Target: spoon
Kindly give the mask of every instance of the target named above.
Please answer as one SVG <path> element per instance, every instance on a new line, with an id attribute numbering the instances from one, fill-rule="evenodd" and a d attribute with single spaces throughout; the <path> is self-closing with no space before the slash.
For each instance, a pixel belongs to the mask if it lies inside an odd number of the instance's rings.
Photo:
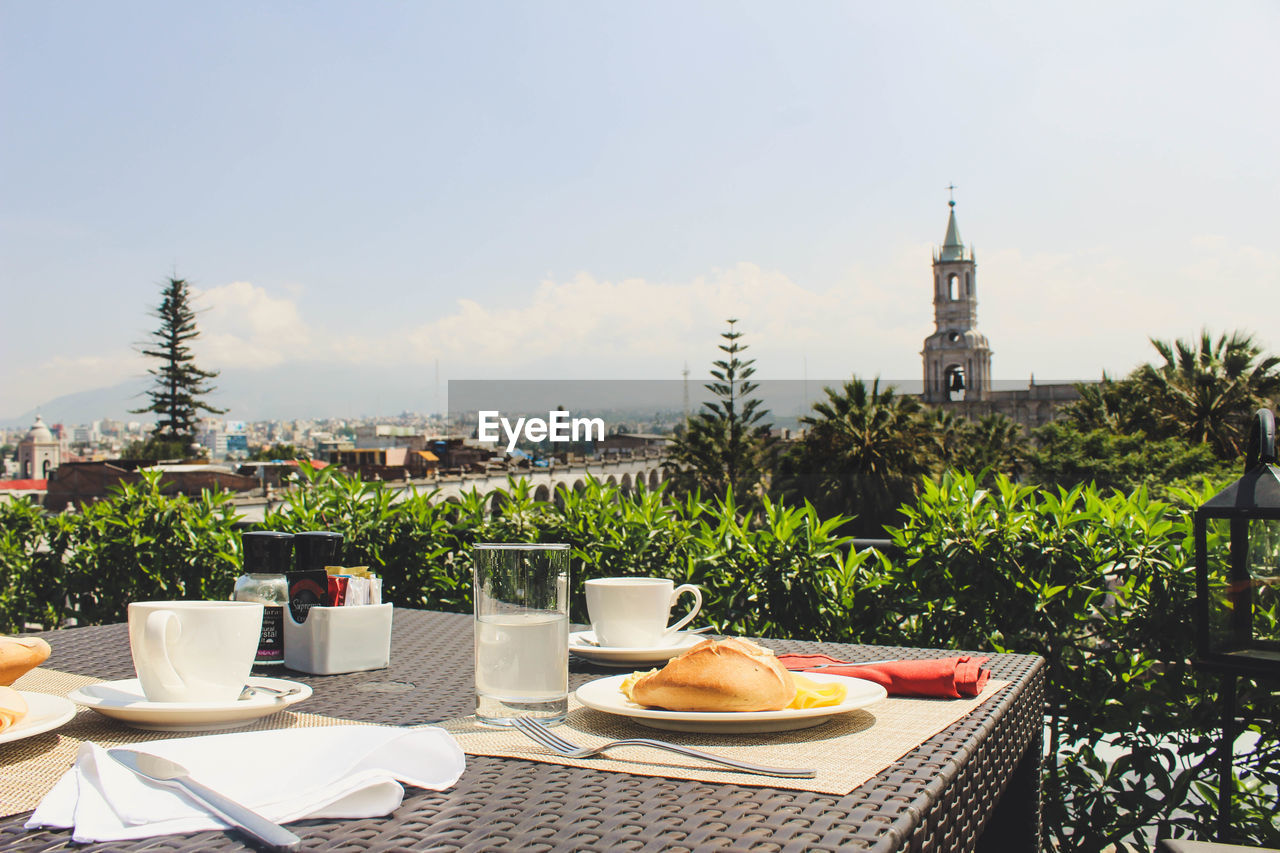
<path id="1" fill-rule="evenodd" d="M 246 685 L 242 690 L 238 698 L 240 700 L 246 700 L 259 693 L 269 695 L 279 699 L 301 692 L 301 687 L 296 687 L 285 690 L 277 688 L 253 685 Z"/>

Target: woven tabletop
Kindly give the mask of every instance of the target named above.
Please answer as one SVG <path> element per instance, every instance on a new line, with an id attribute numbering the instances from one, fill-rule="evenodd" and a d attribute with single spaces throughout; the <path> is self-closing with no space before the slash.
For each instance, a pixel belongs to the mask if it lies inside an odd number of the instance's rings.
<path id="1" fill-rule="evenodd" d="M 1011 682 L 983 704 L 847 795 L 665 778 L 498 757 L 468 756 L 466 772 L 454 787 L 438 793 L 409 788 L 403 804 L 391 818 L 291 823 L 308 849 L 363 851 L 369 849 L 655 851 L 713 850 L 868 851 L 1038 850 L 1044 677 L 1040 657 L 997 654 L 989 664 L 994 677 Z M 388 669 L 334 676 L 309 676 L 275 668 L 260 673 L 305 681 L 315 694 L 296 709 L 311 714 L 372 723 L 408 725 L 447 720 L 474 712 L 471 616 L 396 609 L 394 618 L 391 663 Z M 111 625 L 45 633 L 54 651 L 45 667 L 109 680 L 133 677 L 125 625 Z M 824 653 L 849 660 L 944 657 L 956 652 L 762 639 L 777 652 Z M 0 850 L 119 850 L 122 844 L 73 846 L 68 831 L 23 830 L 26 814 L 0 821 Z M 225 832 L 149 839 L 131 847 L 152 852 L 245 849 L 238 837 Z M 571 686 L 618 672 L 572 658 Z"/>

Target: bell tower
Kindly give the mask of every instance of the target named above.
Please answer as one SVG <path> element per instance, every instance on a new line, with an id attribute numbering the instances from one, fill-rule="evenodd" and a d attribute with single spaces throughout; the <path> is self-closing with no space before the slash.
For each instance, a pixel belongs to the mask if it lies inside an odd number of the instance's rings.
<path id="1" fill-rule="evenodd" d="M 990 393 L 990 351 L 986 337 L 977 330 L 976 264 L 972 247 L 967 250 L 960 238 L 955 212 L 955 202 L 953 197 L 949 202 L 950 211 L 944 243 L 933 255 L 933 299 L 936 330 L 925 341 L 922 353 L 924 374 L 924 402 L 934 404 L 967 400 L 986 400 Z"/>

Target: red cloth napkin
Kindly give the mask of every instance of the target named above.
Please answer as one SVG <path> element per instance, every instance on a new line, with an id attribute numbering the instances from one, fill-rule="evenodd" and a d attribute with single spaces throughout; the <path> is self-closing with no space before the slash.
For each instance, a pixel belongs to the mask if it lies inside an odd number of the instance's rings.
<path id="1" fill-rule="evenodd" d="M 905 660 L 873 665 L 861 665 L 818 654 L 782 654 L 777 657 L 788 670 L 835 674 L 871 680 L 884 686 L 890 695 L 953 698 L 978 695 L 984 688 L 990 676 L 990 670 L 980 667 L 990 658 L 963 656 L 935 659 Z M 814 669 L 821 665 L 827 665 L 820 669 Z"/>

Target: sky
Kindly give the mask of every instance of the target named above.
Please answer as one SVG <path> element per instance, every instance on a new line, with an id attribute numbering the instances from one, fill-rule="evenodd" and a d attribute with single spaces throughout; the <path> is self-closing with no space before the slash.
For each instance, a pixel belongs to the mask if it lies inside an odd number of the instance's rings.
<path id="1" fill-rule="evenodd" d="M 0 277 L 5 293 L 0 355 L 0 418 L 30 412 L 64 395 L 139 381 L 149 365 L 138 351 L 169 275 L 190 280 L 198 298 L 197 365 L 223 372 L 217 383 L 261 392 L 227 417 L 290 416 L 263 403 L 273 382 L 334 409 L 382 405 L 386 413 L 431 408 L 438 379 L 669 379 L 706 377 L 727 318 L 736 318 L 762 378 L 920 378 L 922 340 L 933 331 L 931 253 L 944 237 L 950 184 L 963 240 L 976 249 L 979 328 L 989 337 L 995 379 L 1073 380 L 1126 372 L 1156 355 L 1148 341 L 1246 329 L 1271 351 L 1280 349 L 1280 53 L 1280 6 L 1266 2 L 705 2 L 226 2 L 217 4 L 0 0 Z M 375 402 L 353 402 L 358 387 L 382 388 Z"/>

